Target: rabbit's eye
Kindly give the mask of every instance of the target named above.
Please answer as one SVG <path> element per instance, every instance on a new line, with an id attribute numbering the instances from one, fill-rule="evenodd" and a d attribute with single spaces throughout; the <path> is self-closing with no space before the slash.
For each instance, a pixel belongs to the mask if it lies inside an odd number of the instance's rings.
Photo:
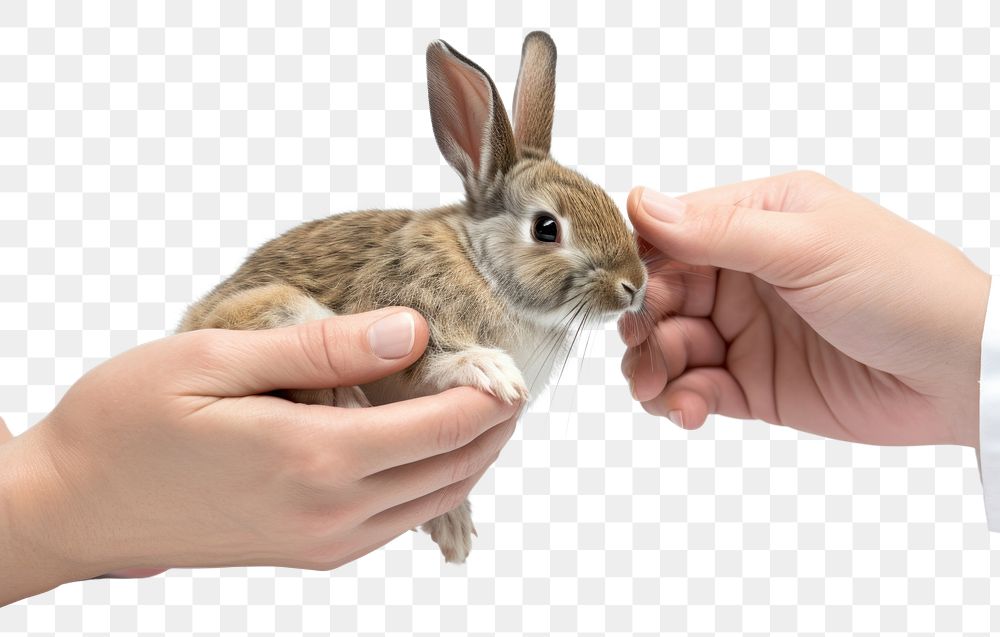
<path id="1" fill-rule="evenodd" d="M 559 226 L 558 222 L 553 216 L 546 214 L 541 214 L 534 219 L 532 232 L 534 239 L 540 242 L 559 242 Z"/>

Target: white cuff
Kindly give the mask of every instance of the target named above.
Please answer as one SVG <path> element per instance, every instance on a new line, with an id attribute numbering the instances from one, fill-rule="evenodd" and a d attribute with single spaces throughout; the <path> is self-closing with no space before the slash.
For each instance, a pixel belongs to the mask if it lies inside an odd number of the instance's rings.
<path id="1" fill-rule="evenodd" d="M 992 277 L 984 329 L 981 358 L 979 460 L 988 526 L 991 531 L 1000 532 L 1000 281 L 1000 277 Z"/>

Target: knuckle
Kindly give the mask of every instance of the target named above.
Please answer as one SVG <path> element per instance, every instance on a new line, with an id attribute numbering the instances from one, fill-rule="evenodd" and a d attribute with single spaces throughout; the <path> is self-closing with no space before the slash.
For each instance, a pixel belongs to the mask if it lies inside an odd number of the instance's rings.
<path id="1" fill-rule="evenodd" d="M 484 462 L 480 465 L 480 469 L 490 465 L 492 462 L 491 458 L 500 452 L 512 437 L 516 427 L 516 422 L 512 419 L 495 426 L 492 432 L 492 439 L 489 444 L 484 449 Z"/>
<path id="2" fill-rule="evenodd" d="M 183 352 L 186 360 L 197 366 L 216 368 L 228 364 L 233 356 L 233 345 L 222 330 L 207 329 L 183 333 L 182 338 L 184 347 Z"/>
<path id="3" fill-rule="evenodd" d="M 358 475 L 354 472 L 354 465 L 346 455 L 333 452 L 323 452 L 301 441 L 294 444 L 283 444 L 279 440 L 275 446 L 283 447 L 276 458 L 274 470 L 277 475 L 282 476 L 284 483 L 301 510 L 306 511 L 321 510 L 327 512 L 331 509 L 323 508 L 323 503 L 328 503 L 335 499 L 342 501 L 337 495 L 348 492 L 357 486 Z"/>
<path id="4" fill-rule="evenodd" d="M 451 464 L 450 478 L 449 482 L 453 484 L 461 482 L 482 468 L 484 459 L 483 444 L 472 443 L 468 446 L 454 453 L 456 457 Z"/>
<path id="5" fill-rule="evenodd" d="M 311 321 L 300 326 L 298 331 L 299 343 L 311 364 L 316 369 L 325 374 L 336 372 L 340 365 L 334 354 L 345 343 L 345 335 L 338 321 L 332 320 L 324 320 L 322 321 Z"/>
<path id="6" fill-rule="evenodd" d="M 705 238 L 702 248 L 702 256 L 706 259 L 717 251 L 726 240 L 732 230 L 732 226 L 741 209 L 737 203 L 732 204 L 718 205 L 711 209 L 708 214 L 700 215 L 699 219 L 702 225 L 701 235 Z"/>
<path id="7" fill-rule="evenodd" d="M 301 544 L 302 550 L 310 551 L 330 542 L 331 538 L 338 537 L 355 528 L 368 517 L 356 504 L 340 502 L 335 505 L 320 505 L 314 503 L 315 498 L 309 498 L 310 504 L 302 503 L 298 508 L 298 513 L 293 515 L 289 530 L 291 535 Z"/>
<path id="8" fill-rule="evenodd" d="M 467 440 L 468 434 L 464 425 L 465 419 L 461 407 L 457 407 L 438 421 L 437 425 L 436 444 L 438 449 L 443 449 L 452 450 L 457 449 L 467 444 Z"/>
<path id="9" fill-rule="evenodd" d="M 514 419 L 502 425 L 502 436 L 500 444 L 496 450 L 497 455 L 501 451 L 512 438 L 516 430 L 517 423 Z"/>
<path id="10" fill-rule="evenodd" d="M 467 479 L 445 488 L 440 491 L 430 514 L 427 518 L 428 520 L 448 512 L 459 506 L 466 499 L 474 484 L 470 478 Z"/>
<path id="11" fill-rule="evenodd" d="M 329 473 L 326 461 L 317 457 L 319 454 L 303 454 L 303 460 L 297 463 L 292 470 L 292 482 L 301 491 L 318 495 L 325 491 L 329 482 L 326 477 Z"/>
<path id="12" fill-rule="evenodd" d="M 829 183 L 829 178 L 819 172 L 812 170 L 805 169 L 796 171 L 793 174 L 796 180 L 808 184 Z"/>

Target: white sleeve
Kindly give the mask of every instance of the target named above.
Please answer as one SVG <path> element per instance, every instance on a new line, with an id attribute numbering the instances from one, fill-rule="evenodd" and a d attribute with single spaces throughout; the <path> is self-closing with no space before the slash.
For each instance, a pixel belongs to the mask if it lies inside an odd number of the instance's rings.
<path id="1" fill-rule="evenodd" d="M 981 359 L 980 404 L 980 441 L 979 458 L 988 526 L 991 531 L 1000 532 L 1000 276 L 992 278 L 984 330 Z"/>

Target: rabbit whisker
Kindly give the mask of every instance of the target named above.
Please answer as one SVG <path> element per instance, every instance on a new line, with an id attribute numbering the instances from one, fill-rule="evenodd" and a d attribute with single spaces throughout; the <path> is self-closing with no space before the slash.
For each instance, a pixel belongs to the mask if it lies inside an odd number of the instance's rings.
<path id="1" fill-rule="evenodd" d="M 549 332 L 529 360 L 529 364 L 537 359 L 539 355 L 543 353 L 542 363 L 538 368 L 530 385 L 533 390 L 543 370 L 548 369 L 554 358 L 558 353 L 560 344 L 564 341 L 566 333 L 570 330 L 573 322 L 585 306 L 587 299 L 585 298 L 578 302 L 557 322 L 556 327 Z M 582 296 L 582 293 L 573 298 Z"/>
<path id="2" fill-rule="evenodd" d="M 586 337 L 583 348 L 582 352 L 580 355 L 580 361 L 579 368 L 577 373 L 578 377 L 582 374 L 583 366 L 586 360 L 586 356 L 589 349 L 589 344 L 594 332 L 593 328 L 586 328 Z M 586 324 L 586 317 L 583 323 Z"/>
<path id="3" fill-rule="evenodd" d="M 556 321 L 554 325 L 543 332 L 543 339 L 527 362 L 526 367 L 536 360 L 538 356 L 553 339 L 557 339 L 564 334 L 569 325 L 568 318 L 584 301 L 580 301 L 574 305 L 562 316 Z M 582 292 L 567 299 L 567 304 L 583 295 Z"/>
<path id="4" fill-rule="evenodd" d="M 572 353 L 574 347 L 579 337 L 581 331 L 589 318 L 591 313 L 588 307 L 583 318 L 580 322 L 568 347 L 558 376 L 554 387 L 559 385 L 567 363 Z"/>

